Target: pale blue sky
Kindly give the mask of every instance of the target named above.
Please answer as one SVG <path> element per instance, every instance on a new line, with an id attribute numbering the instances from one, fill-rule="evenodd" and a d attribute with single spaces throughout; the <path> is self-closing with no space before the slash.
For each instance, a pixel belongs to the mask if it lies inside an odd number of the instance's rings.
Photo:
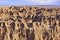
<path id="1" fill-rule="evenodd" d="M 60 5 L 60 0 L 0 0 L 0 5 Z"/>

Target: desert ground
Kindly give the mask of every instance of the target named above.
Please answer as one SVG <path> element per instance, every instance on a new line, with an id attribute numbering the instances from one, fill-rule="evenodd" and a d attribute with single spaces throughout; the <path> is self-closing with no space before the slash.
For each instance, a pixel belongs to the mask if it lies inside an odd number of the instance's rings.
<path id="1" fill-rule="evenodd" d="M 5 7 L 4 6 L 0 7 L 0 40 L 60 40 L 60 8 L 58 7 L 38 7 L 36 6 L 37 7 L 32 6 L 34 7 L 30 6 L 32 7 L 26 6 L 9 6 Z"/>

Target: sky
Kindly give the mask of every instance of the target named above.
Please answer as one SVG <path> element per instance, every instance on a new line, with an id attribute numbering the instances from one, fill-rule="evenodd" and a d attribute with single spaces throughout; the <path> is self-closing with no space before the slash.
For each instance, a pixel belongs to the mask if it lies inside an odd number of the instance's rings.
<path id="1" fill-rule="evenodd" d="M 0 5 L 60 5 L 60 0 L 0 0 Z"/>

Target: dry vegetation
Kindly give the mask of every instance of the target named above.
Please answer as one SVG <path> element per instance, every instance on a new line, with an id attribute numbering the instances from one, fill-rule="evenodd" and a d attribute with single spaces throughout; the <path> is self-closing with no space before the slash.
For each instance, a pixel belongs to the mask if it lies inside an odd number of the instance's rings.
<path id="1" fill-rule="evenodd" d="M 47 8 L 33 7 L 27 7 L 21 6 L 15 7 L 17 6 L 10 6 L 12 7 L 7 7 L 3 8 L 5 7 L 0 8 L 0 40 L 60 40 L 60 8 Z"/>

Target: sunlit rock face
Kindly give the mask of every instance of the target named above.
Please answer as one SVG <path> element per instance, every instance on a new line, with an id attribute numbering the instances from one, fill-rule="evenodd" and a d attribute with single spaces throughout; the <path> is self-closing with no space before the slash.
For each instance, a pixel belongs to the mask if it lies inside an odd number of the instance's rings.
<path id="1" fill-rule="evenodd" d="M 56 8 L 52 7 L 51 8 L 45 7 L 46 8 L 40 7 L 31 7 L 25 6 L 21 6 L 15 7 L 17 6 L 12 6 L 10 7 L 6 7 L 0 8 L 0 40 L 60 40 L 60 8 Z"/>

